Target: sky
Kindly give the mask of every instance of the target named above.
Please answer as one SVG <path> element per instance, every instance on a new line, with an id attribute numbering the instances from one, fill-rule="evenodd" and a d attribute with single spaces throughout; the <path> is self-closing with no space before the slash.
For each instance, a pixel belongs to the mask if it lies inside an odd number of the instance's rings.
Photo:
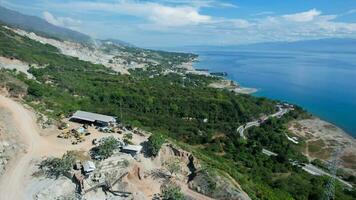
<path id="1" fill-rule="evenodd" d="M 193 45 L 230 45 L 265 42 L 284 41 L 292 41 L 325 38 L 356 38 L 356 0 L 228 0 L 100 0 L 0 0 L 0 5 L 26 14 L 38 16 L 55 25 L 64 27 L 79 31 L 98 39 L 119 39 L 143 47 L 169 47 Z"/>

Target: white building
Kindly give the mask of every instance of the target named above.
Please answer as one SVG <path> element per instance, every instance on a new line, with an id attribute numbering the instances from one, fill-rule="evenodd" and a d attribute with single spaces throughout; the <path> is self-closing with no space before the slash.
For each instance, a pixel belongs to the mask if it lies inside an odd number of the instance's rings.
<path id="1" fill-rule="evenodd" d="M 90 161 L 86 161 L 83 166 L 83 169 L 85 173 L 89 173 L 94 171 L 96 168 L 94 162 Z"/>
<path id="2" fill-rule="evenodd" d="M 76 111 L 70 118 L 70 120 L 75 121 L 85 122 L 87 123 L 96 124 L 102 126 L 107 126 L 110 124 L 116 123 L 116 121 L 115 117 L 94 113 L 82 111 Z"/>
<path id="3" fill-rule="evenodd" d="M 122 147 L 121 152 L 127 153 L 133 155 L 131 156 L 135 156 L 141 152 L 143 147 L 140 145 L 127 145 Z"/>

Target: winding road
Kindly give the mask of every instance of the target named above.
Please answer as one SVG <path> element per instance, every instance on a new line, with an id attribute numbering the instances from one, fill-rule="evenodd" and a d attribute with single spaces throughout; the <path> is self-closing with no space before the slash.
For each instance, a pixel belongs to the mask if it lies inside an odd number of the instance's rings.
<path id="1" fill-rule="evenodd" d="M 304 164 L 306 165 L 302 166 L 302 169 L 310 174 L 318 176 L 326 175 L 327 176 L 335 178 L 341 182 L 342 183 L 351 188 L 353 187 L 351 184 L 343 180 L 338 177 L 334 176 L 315 166 L 311 164 Z M 246 139 L 246 136 L 244 135 L 244 131 L 254 126 L 258 126 L 266 120 L 262 121 L 263 122 L 255 121 L 249 122 L 244 125 L 241 125 L 241 126 L 237 128 L 237 132 L 239 133 L 242 138 Z M 269 115 L 266 119 L 273 117 L 277 117 L 279 118 L 286 114 L 291 109 L 289 108 L 284 108 L 278 105 L 279 111 L 273 114 Z M 276 156 L 279 155 L 275 153 L 266 149 L 263 149 L 263 153 L 269 156 Z"/>
<path id="2" fill-rule="evenodd" d="M 283 108 L 282 106 L 278 106 L 279 111 L 273 114 L 269 115 L 266 119 L 261 122 L 258 120 L 246 123 L 247 124 L 242 125 L 237 128 L 237 131 L 242 138 L 246 139 L 246 137 L 244 133 L 245 130 L 255 126 L 260 126 L 262 122 L 263 123 L 268 119 L 272 117 L 277 117 L 279 118 L 286 114 L 291 109 L 289 108 Z"/>

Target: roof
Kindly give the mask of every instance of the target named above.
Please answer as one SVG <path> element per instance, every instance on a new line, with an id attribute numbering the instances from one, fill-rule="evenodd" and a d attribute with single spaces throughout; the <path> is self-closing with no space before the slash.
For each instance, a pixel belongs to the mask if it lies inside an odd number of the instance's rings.
<path id="1" fill-rule="evenodd" d="M 86 161 L 83 166 L 84 171 L 86 172 L 90 172 L 95 170 L 96 169 L 95 164 L 91 161 Z"/>
<path id="2" fill-rule="evenodd" d="M 121 149 L 126 150 L 140 152 L 142 150 L 142 146 L 140 145 L 127 145 L 125 146 Z"/>
<path id="3" fill-rule="evenodd" d="M 72 115 L 71 119 L 78 119 L 93 122 L 98 121 L 107 122 L 107 123 L 111 122 L 115 122 L 117 120 L 114 117 L 100 114 L 93 113 L 89 112 L 81 111 L 77 111 Z"/>

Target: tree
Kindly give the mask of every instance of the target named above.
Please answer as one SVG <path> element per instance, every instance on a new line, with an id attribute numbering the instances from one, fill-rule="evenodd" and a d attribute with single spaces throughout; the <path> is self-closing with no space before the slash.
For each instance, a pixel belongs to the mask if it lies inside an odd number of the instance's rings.
<path id="1" fill-rule="evenodd" d="M 118 142 L 115 138 L 111 136 L 104 139 L 103 140 L 99 146 L 93 148 L 92 151 L 92 156 L 95 158 L 105 159 L 113 155 L 114 150 L 117 149 L 118 145 Z"/>
<path id="2" fill-rule="evenodd" d="M 152 134 L 148 139 L 148 151 L 149 155 L 153 156 L 157 156 L 160 149 L 162 145 L 165 141 L 165 139 L 163 135 L 156 133 L 157 134 Z"/>
<path id="3" fill-rule="evenodd" d="M 62 156 L 62 158 L 48 158 L 42 161 L 39 168 L 49 177 L 53 177 L 57 178 L 61 175 L 66 175 L 66 174 L 72 167 L 75 161 L 75 153 L 72 151 L 68 151 L 67 153 Z"/>
<path id="4" fill-rule="evenodd" d="M 181 189 L 177 186 L 173 185 L 169 185 L 163 189 L 162 194 L 163 197 L 161 198 L 164 200 L 185 200 L 185 198 L 181 191 Z"/>

